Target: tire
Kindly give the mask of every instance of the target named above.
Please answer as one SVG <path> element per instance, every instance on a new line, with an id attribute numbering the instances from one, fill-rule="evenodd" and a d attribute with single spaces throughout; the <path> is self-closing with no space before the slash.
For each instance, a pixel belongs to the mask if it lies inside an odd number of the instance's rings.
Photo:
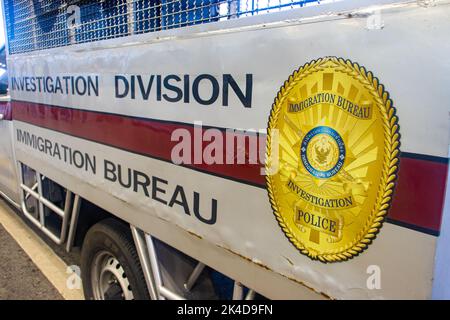
<path id="1" fill-rule="evenodd" d="M 114 300 L 127 299 L 144 300 L 150 298 L 136 249 L 128 225 L 117 220 L 109 218 L 96 224 L 89 229 L 83 242 L 81 253 L 81 276 L 85 298 L 89 300 L 105 300 L 110 299 Z"/>

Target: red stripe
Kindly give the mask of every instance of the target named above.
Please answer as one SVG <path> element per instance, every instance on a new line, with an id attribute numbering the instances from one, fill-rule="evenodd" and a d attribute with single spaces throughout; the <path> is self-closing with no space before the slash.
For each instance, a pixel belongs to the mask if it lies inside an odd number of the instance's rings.
<path id="1" fill-rule="evenodd" d="M 192 146 L 194 142 L 194 128 L 190 125 L 127 117 L 120 115 L 108 114 L 58 107 L 53 107 L 41 104 L 13 101 L 13 119 L 22 121 L 46 128 L 127 150 L 171 162 L 171 152 L 178 141 L 171 141 L 172 132 L 177 129 L 186 129 L 192 138 Z M 264 185 L 264 176 L 260 175 L 260 164 L 249 164 L 247 155 L 244 164 L 216 164 L 208 165 L 204 163 L 200 164 L 187 165 L 187 166 L 214 174 L 233 178 L 251 184 Z M 265 145 L 265 136 L 257 138 L 261 146 Z M 236 138 L 243 134 L 227 134 L 227 138 Z M 192 148 L 191 159 L 194 159 L 194 148 Z M 204 142 L 202 146 L 206 146 L 209 142 Z"/>
<path id="2" fill-rule="evenodd" d="M 8 101 L 0 101 L 0 114 L 4 115 L 3 116 L 3 120 L 12 120 L 11 105 L 12 104 Z"/>
<path id="3" fill-rule="evenodd" d="M 439 231 L 440 229 L 445 193 L 447 170 L 448 164 L 446 163 L 425 160 L 402 157 L 400 161 L 400 165 L 399 176 L 391 208 L 389 214 L 389 218 L 417 226 L 435 231 Z"/>
<path id="4" fill-rule="evenodd" d="M 118 115 L 43 105 L 34 103 L 13 101 L 13 119 L 22 121 L 82 138 L 171 162 L 171 151 L 178 141 L 171 141 L 172 132 L 177 129 L 185 129 L 194 137 L 194 129 L 192 125 L 166 122 L 148 119 L 139 119 Z M 447 163 L 401 157 L 400 163 L 399 178 L 389 216 L 391 220 L 429 230 L 435 233 L 439 232 L 443 207 L 447 167 Z M 248 164 L 248 153 L 246 159 L 246 164 L 223 165 L 219 164 L 195 164 L 186 166 L 199 170 L 257 186 L 264 187 L 264 177 L 260 173 L 261 166 L 257 164 Z M 265 136 L 259 136 L 259 148 L 265 149 Z M 231 136 L 235 138 L 244 134 L 228 134 L 227 138 Z M 235 158 L 237 151 L 232 149 L 232 153 Z M 204 146 L 209 143 L 205 141 Z M 191 154 L 193 158 L 193 149 Z"/>

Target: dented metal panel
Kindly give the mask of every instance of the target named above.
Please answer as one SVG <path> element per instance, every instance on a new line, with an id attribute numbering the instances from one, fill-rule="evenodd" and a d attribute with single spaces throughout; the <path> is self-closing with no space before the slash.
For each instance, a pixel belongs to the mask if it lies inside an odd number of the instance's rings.
<path id="1" fill-rule="evenodd" d="M 441 206 L 431 208 L 429 212 L 410 211 L 407 201 L 394 200 L 389 218 L 373 243 L 364 253 L 346 262 L 327 264 L 309 259 L 293 246 L 278 226 L 268 199 L 263 172 L 267 122 L 273 101 L 280 87 L 294 70 L 311 60 L 328 56 L 344 57 L 357 62 L 376 73 L 395 103 L 402 137 L 400 168 L 430 168 L 429 174 L 438 177 L 445 171 L 448 146 L 448 107 L 440 102 L 450 99 L 444 86 L 449 82 L 449 66 L 442 63 L 450 52 L 447 37 L 450 12 L 447 1 L 439 1 L 433 6 L 423 6 L 421 2 L 380 6 L 356 10 L 332 12 L 281 21 L 262 22 L 250 25 L 229 21 L 219 29 L 217 24 L 143 35 L 9 56 L 9 69 L 17 159 L 27 165 L 41 168 L 45 175 L 171 245 L 271 298 L 305 297 L 358 298 L 429 298 L 431 294 L 436 239 L 439 229 L 445 180 L 433 179 L 432 190 Z M 182 135 L 188 135 L 193 148 L 198 147 L 203 151 L 210 141 L 201 141 L 208 129 L 224 139 L 242 136 L 253 140 L 257 147 L 256 163 L 247 163 L 253 155 L 245 154 L 246 163 L 218 164 L 193 155 L 191 163 L 176 163 L 173 152 Z M 414 197 L 420 182 L 400 178 L 398 192 Z M 381 287 L 372 287 L 369 280 L 374 270 L 381 273 Z M 231 133 L 225 129 L 241 129 Z M 427 179 L 427 174 L 416 179 Z"/>

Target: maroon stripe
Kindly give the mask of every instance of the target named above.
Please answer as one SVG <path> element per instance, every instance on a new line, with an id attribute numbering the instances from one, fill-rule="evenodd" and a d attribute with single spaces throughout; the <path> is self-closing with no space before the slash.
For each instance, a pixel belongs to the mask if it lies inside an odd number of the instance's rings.
<path id="1" fill-rule="evenodd" d="M 13 119 L 115 147 L 166 161 L 171 161 L 171 152 L 178 141 L 171 141 L 172 132 L 177 129 L 185 129 L 194 140 L 194 126 L 187 124 L 175 123 L 156 120 L 136 118 L 124 116 L 24 102 L 13 101 Z M 399 177 L 392 206 L 389 215 L 389 221 L 432 234 L 438 234 L 440 228 L 448 163 L 406 157 L 402 157 L 400 163 Z M 261 165 L 249 163 L 250 154 L 245 154 L 245 164 L 201 164 L 185 165 L 187 167 L 260 187 L 265 187 L 264 178 L 260 173 Z M 259 151 L 265 150 L 265 136 L 256 136 L 240 133 L 226 133 L 226 138 L 245 137 L 248 146 L 250 137 L 258 140 Z M 225 150 L 236 159 L 238 150 Z M 203 142 L 204 148 L 210 142 Z M 192 160 L 194 155 L 194 149 L 191 153 Z"/>
<path id="2" fill-rule="evenodd" d="M 195 137 L 193 125 L 134 118 L 125 116 L 58 107 L 53 107 L 41 104 L 13 101 L 13 119 L 22 121 L 82 138 L 167 161 L 171 161 L 171 152 L 178 141 L 171 141 L 173 130 L 182 129 L 186 130 L 191 138 L 191 146 L 193 146 Z M 259 186 L 264 185 L 264 177 L 260 173 L 260 166 L 256 160 L 250 165 L 249 154 L 244 154 L 243 164 L 209 164 L 202 163 L 185 166 L 210 173 L 232 178 L 239 181 Z M 244 137 L 248 146 L 250 136 L 237 133 L 226 133 L 226 139 L 235 139 L 235 146 L 237 146 L 237 137 Z M 265 146 L 265 136 L 251 136 L 259 141 L 259 146 Z M 238 153 L 236 149 L 229 152 L 235 157 Z M 190 158 L 194 160 L 194 148 L 192 148 Z M 203 148 L 210 143 L 204 142 Z M 199 136 L 201 140 L 201 130 Z"/>
<path id="3" fill-rule="evenodd" d="M 3 120 L 12 120 L 11 105 L 12 104 L 8 101 L 0 101 L 0 114 L 4 115 L 3 116 Z"/>
<path id="4" fill-rule="evenodd" d="M 443 208 L 445 195 L 446 180 L 448 164 L 441 162 L 402 157 L 400 161 L 400 165 L 399 176 L 393 201 L 389 214 L 389 218 L 409 224 L 421 227 L 438 233 L 440 229 Z"/>

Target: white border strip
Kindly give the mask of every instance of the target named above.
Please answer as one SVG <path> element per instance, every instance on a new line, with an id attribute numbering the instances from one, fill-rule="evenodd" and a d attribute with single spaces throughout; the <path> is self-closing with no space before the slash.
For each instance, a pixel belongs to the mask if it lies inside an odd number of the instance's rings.
<path id="1" fill-rule="evenodd" d="M 450 249 L 448 245 L 450 240 L 450 187 L 449 183 L 450 173 L 450 166 L 447 173 L 445 201 L 442 217 L 441 230 L 440 236 L 438 237 L 436 250 L 434 274 L 432 294 L 432 299 L 445 300 L 450 299 Z M 450 155 L 450 145 L 449 147 L 449 157 Z"/>

